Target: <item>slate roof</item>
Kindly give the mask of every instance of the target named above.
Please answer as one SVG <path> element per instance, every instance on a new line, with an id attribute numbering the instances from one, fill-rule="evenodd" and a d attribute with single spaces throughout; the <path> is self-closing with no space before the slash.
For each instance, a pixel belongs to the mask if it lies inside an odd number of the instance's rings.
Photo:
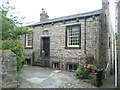
<path id="1" fill-rule="evenodd" d="M 89 12 L 77 14 L 66 16 L 61 17 L 52 19 L 48 19 L 47 21 L 42 22 L 38 22 L 34 24 L 30 25 L 31 26 L 38 26 L 44 24 L 48 24 L 60 22 L 63 21 L 61 22 L 66 21 L 73 20 L 79 18 L 77 19 L 84 18 L 93 16 L 97 16 L 101 14 L 102 10 L 103 9 L 99 9 L 99 10 Z"/>

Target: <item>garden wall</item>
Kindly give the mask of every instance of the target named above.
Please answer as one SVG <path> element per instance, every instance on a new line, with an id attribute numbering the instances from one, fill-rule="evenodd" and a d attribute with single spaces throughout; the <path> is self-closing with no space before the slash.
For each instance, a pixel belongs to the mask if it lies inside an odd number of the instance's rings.
<path id="1" fill-rule="evenodd" d="M 12 51 L 8 50 L 4 50 L 3 52 L 2 50 L 2 88 L 17 88 L 19 84 L 18 79 L 17 67 L 17 63 L 16 60 L 15 55 Z"/>

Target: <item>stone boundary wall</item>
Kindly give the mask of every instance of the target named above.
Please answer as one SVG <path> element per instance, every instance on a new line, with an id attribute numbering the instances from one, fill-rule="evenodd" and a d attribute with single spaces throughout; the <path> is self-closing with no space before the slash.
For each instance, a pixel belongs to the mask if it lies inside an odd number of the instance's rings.
<path id="1" fill-rule="evenodd" d="M 19 84 L 18 79 L 17 67 L 17 63 L 16 60 L 15 55 L 12 51 L 8 50 L 4 50 L 2 53 L 2 88 L 17 88 Z"/>

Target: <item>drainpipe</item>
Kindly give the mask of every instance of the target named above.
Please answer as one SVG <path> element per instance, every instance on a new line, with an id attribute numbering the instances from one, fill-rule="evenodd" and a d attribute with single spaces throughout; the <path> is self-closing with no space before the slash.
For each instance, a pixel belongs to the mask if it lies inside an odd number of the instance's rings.
<path id="1" fill-rule="evenodd" d="M 116 45 L 116 34 L 115 37 L 115 87 L 117 87 L 118 81 L 118 72 L 117 74 L 118 71 L 117 66 L 118 68 L 117 63 L 117 52 L 116 48 L 117 50 Z"/>
<path id="2" fill-rule="evenodd" d="M 84 54 L 86 54 L 86 16 L 85 18 L 85 24 L 84 25 L 85 29 L 84 38 L 85 36 L 84 45 Z"/>

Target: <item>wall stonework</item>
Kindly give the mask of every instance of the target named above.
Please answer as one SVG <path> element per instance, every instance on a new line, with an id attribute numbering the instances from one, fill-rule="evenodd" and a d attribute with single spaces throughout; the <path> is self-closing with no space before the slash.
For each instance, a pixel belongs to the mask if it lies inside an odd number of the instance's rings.
<path id="1" fill-rule="evenodd" d="M 108 43 L 109 38 L 107 37 L 111 36 L 109 34 L 109 10 L 108 3 L 103 1 L 103 6 L 101 10 L 99 10 L 99 14 L 97 14 L 95 15 L 94 13 L 89 16 L 84 16 L 84 15 L 77 20 L 78 19 L 73 18 L 68 20 L 60 20 L 57 22 L 55 21 L 46 23 L 47 21 L 45 23 L 41 23 L 37 25 L 33 25 L 34 30 L 33 31 L 33 49 L 29 49 L 31 53 L 32 52 L 36 52 L 38 50 L 41 54 L 42 46 L 42 38 L 45 37 L 49 37 L 50 39 L 50 58 L 49 56 L 50 64 L 51 69 L 53 66 L 53 62 L 58 62 L 60 66 L 59 69 L 61 69 L 66 70 L 67 64 L 70 63 L 77 63 L 78 65 L 79 57 L 81 56 L 89 53 L 93 55 L 94 57 L 94 63 L 96 63 L 99 67 L 104 69 L 105 70 L 107 65 L 111 58 L 109 58 L 111 51 L 109 50 Z M 66 42 L 65 40 L 66 36 L 66 26 L 68 26 L 69 25 L 80 25 L 81 27 L 81 48 L 79 49 L 71 49 L 65 48 Z M 29 51 L 25 50 L 27 54 L 27 52 Z M 35 57 L 37 56 L 36 54 Z M 68 19 L 68 17 L 66 18 Z M 62 19 L 64 19 L 63 17 Z M 41 55 L 40 53 L 39 55 Z"/>
<path id="2" fill-rule="evenodd" d="M 15 55 L 12 51 L 8 50 L 3 51 L 4 55 L 3 53 L 2 62 L 2 88 L 17 88 L 19 84 L 18 80 L 17 65 Z"/>
<path id="3" fill-rule="evenodd" d="M 74 49 L 68 50 L 70 49 L 65 49 L 65 36 L 66 24 L 61 23 L 60 22 L 58 26 L 58 23 L 53 25 L 49 24 L 51 25 L 46 25 L 43 27 L 36 27 L 36 32 L 34 34 L 34 41 L 35 39 L 34 46 L 34 51 L 38 49 L 42 50 L 41 49 L 41 45 L 40 47 L 41 44 L 40 43 L 42 42 L 40 38 L 43 37 L 49 36 L 50 38 L 50 58 L 51 56 L 50 61 L 50 66 L 52 69 L 52 62 L 57 61 L 61 62 L 60 63 L 61 68 L 60 66 L 60 69 L 65 69 L 66 67 L 66 62 L 74 62 L 75 60 L 69 58 L 78 58 L 78 56 L 82 54 L 83 51 L 84 53 L 84 42 L 81 42 L 81 49 Z M 69 24 L 70 23 L 73 24 L 75 24 L 73 23 L 75 22 L 76 25 L 77 24 L 81 24 L 81 41 L 83 41 L 84 37 L 84 22 L 80 22 L 76 23 L 77 22 L 75 21 L 73 21 L 74 22 L 70 21 L 71 22 L 65 22 Z M 49 34 L 47 35 L 43 35 L 42 32 L 47 29 L 48 29 Z M 61 66 L 62 64 L 63 65 L 64 63 L 64 66 Z M 78 59 L 76 59 L 77 61 L 78 63 Z"/>
<path id="4" fill-rule="evenodd" d="M 111 42 L 112 39 L 110 39 L 110 41 L 109 41 L 109 36 L 110 37 L 112 37 L 111 30 L 110 25 L 111 27 L 110 23 L 109 10 L 109 2 L 108 4 L 107 0 L 106 0 L 104 1 L 103 2 L 103 6 L 102 4 L 103 8 L 102 6 L 103 11 L 102 11 L 100 19 L 101 25 L 101 29 L 99 37 L 100 37 L 99 40 L 100 44 L 99 42 L 99 62 L 100 60 L 99 67 L 102 68 L 103 68 L 105 77 L 108 77 L 110 75 L 111 71 L 111 70 L 112 64 L 111 66 L 112 56 L 111 57 L 112 50 L 111 52 L 112 48 L 111 45 L 109 48 L 109 42 L 110 42 Z"/>
<path id="5" fill-rule="evenodd" d="M 93 18 L 94 17 L 91 17 L 86 19 L 86 28 L 85 25 L 85 20 L 83 19 L 79 19 L 79 22 L 76 22 L 76 20 L 66 21 L 64 25 L 63 22 L 59 23 L 55 23 L 54 25 L 50 24 L 41 26 L 36 26 L 34 31 L 33 32 L 34 37 L 33 38 L 33 49 L 29 49 L 30 50 L 29 53 L 32 51 L 42 50 L 41 49 L 41 37 L 45 37 L 49 36 L 50 38 L 50 66 L 52 69 L 52 62 L 56 61 L 60 62 L 60 69 L 65 69 L 68 62 L 77 63 L 78 63 L 79 57 L 79 56 L 84 55 L 84 50 L 85 44 L 84 39 L 85 41 L 85 27 L 86 29 L 86 53 L 92 53 L 96 61 L 96 63 L 100 61 L 97 61 L 100 59 L 98 57 L 99 53 L 99 47 L 98 49 L 99 43 L 99 28 L 100 30 L 99 24 L 100 24 L 99 20 L 99 16 L 95 16 L 93 21 Z M 81 26 L 81 49 L 65 49 L 65 34 L 66 26 L 69 25 L 74 25 L 76 24 L 80 24 Z M 48 30 L 48 33 L 46 34 L 42 33 L 46 30 Z M 27 49 L 26 48 L 25 53 L 28 53 L 28 49 Z"/>
<path id="6" fill-rule="evenodd" d="M 98 62 L 99 58 L 98 59 L 99 55 L 99 47 L 98 49 L 99 45 L 99 33 L 100 27 L 99 26 L 100 22 L 99 21 L 99 17 L 95 17 L 93 18 L 95 19 L 91 18 L 86 21 L 87 22 L 86 25 L 86 51 L 87 53 L 91 53 L 94 57 L 96 64 Z"/>

